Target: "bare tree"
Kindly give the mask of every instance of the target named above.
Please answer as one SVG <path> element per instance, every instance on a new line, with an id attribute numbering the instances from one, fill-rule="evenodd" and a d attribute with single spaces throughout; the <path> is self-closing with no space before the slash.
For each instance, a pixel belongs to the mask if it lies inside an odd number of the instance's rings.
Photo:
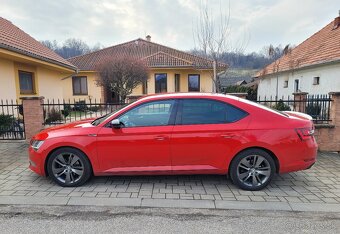
<path id="1" fill-rule="evenodd" d="M 148 69 L 144 61 L 132 57 L 122 56 L 120 57 L 108 57 L 101 62 L 97 67 L 97 72 L 98 70 L 100 77 L 98 81 L 97 79 L 97 84 L 117 94 L 120 98 L 120 100 L 125 101 L 127 95 L 131 94 L 134 88 L 143 83 L 147 81 L 148 75 Z"/>
<path id="2" fill-rule="evenodd" d="M 68 58 L 88 53 L 102 49 L 103 46 L 99 43 L 98 43 L 92 47 L 91 47 L 85 42 L 80 39 L 70 38 L 66 40 L 60 45 L 56 40 L 51 41 L 47 40 L 41 41 L 42 44 L 51 49 L 64 58 Z"/>
<path id="3" fill-rule="evenodd" d="M 270 60 L 274 60 L 273 65 L 273 71 L 271 71 L 275 74 L 276 72 L 276 100 L 278 97 L 278 92 L 279 88 L 278 79 L 279 77 L 278 72 L 280 71 L 280 67 L 281 59 L 280 59 L 282 56 L 290 54 L 291 50 L 290 46 L 288 43 L 284 48 L 283 50 L 279 49 L 279 47 L 275 47 L 272 45 L 271 44 L 268 48 L 268 56 L 272 59 Z"/>
<path id="4" fill-rule="evenodd" d="M 236 47 L 232 45 L 230 35 L 231 37 L 230 18 L 230 1 L 226 12 L 224 12 L 221 3 L 219 9 L 221 10 L 218 12 L 213 12 L 209 5 L 207 1 L 201 3 L 200 8 L 200 12 L 196 27 L 194 31 L 195 50 L 199 51 L 204 57 L 213 61 L 213 71 L 210 73 L 214 86 L 216 92 L 220 92 L 221 87 L 219 77 L 217 73 L 228 68 L 220 66 L 220 61 L 221 62 L 223 58 L 223 54 L 227 53 L 232 51 L 239 54 L 243 52 L 244 48 L 244 44 L 240 44 Z"/>

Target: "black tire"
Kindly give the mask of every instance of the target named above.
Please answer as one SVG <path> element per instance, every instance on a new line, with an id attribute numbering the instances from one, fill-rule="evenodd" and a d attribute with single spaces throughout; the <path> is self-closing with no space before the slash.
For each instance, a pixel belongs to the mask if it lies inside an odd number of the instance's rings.
<path id="1" fill-rule="evenodd" d="M 254 191 L 260 190 L 264 188 L 269 184 L 276 172 L 276 168 L 275 163 L 272 157 L 266 152 L 260 149 L 249 149 L 242 152 L 235 156 L 231 163 L 229 173 L 231 179 L 234 184 L 243 190 Z"/>
<path id="2" fill-rule="evenodd" d="M 87 182 L 90 178 L 92 174 L 92 168 L 90 163 L 86 155 L 81 151 L 77 149 L 68 147 L 64 147 L 56 150 L 52 153 L 48 159 L 47 164 L 47 171 L 50 178 L 59 185 L 63 187 L 76 187 L 82 185 Z"/>

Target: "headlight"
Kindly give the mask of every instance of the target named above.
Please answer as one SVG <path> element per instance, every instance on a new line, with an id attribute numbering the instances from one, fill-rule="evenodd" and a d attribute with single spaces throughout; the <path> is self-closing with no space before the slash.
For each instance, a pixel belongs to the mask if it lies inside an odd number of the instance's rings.
<path id="1" fill-rule="evenodd" d="M 32 148 L 36 151 L 39 149 L 44 142 L 45 141 L 39 140 L 33 140 L 31 143 Z"/>

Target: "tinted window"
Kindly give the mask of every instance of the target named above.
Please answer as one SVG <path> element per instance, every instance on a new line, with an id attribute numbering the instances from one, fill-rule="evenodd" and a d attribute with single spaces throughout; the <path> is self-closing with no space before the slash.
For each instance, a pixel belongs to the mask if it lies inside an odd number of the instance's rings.
<path id="1" fill-rule="evenodd" d="M 131 110 L 119 117 L 119 120 L 123 123 L 125 127 L 130 127 L 153 126 L 163 126 L 168 125 L 173 107 L 175 102 L 174 100 L 169 100 L 165 101 L 159 101 L 146 103 L 139 106 Z"/>
<path id="2" fill-rule="evenodd" d="M 33 74 L 34 73 L 22 71 L 19 71 L 19 77 L 20 93 L 25 94 L 33 94 L 34 92 Z"/>
<path id="3" fill-rule="evenodd" d="M 200 91 L 200 76 L 198 75 L 188 75 L 188 91 L 191 92 Z"/>
<path id="4" fill-rule="evenodd" d="M 87 77 L 72 77 L 73 91 L 73 95 L 86 95 L 88 94 L 87 85 Z"/>
<path id="5" fill-rule="evenodd" d="M 162 93 L 167 92 L 167 74 L 155 74 L 155 93 Z"/>
<path id="6" fill-rule="evenodd" d="M 198 99 L 196 100 L 191 99 L 187 100 L 183 100 L 182 115 L 182 124 L 186 125 L 191 124 L 209 124 L 228 123 L 237 121 L 241 119 L 247 115 L 247 113 L 237 108 L 222 102 L 209 100 L 202 100 Z"/>

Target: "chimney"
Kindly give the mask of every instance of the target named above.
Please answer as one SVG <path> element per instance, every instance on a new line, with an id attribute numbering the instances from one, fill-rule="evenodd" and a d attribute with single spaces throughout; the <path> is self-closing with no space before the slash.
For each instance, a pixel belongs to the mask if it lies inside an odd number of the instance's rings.
<path id="1" fill-rule="evenodd" d="M 152 36 L 148 35 L 146 36 L 146 40 L 150 42 L 151 41 L 151 37 Z"/>
<path id="2" fill-rule="evenodd" d="M 336 28 L 340 27 L 340 9 L 339 12 L 339 16 L 334 19 L 334 24 L 333 29 L 338 29 Z"/>

